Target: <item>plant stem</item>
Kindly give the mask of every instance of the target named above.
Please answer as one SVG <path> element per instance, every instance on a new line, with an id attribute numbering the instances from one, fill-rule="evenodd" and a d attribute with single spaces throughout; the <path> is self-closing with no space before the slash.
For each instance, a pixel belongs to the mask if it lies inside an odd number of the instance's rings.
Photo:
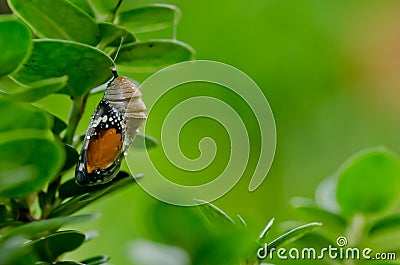
<path id="1" fill-rule="evenodd" d="M 73 98 L 71 107 L 68 120 L 68 126 L 66 130 L 66 133 L 63 140 L 65 144 L 72 144 L 76 129 L 84 111 L 88 95 L 89 94 L 86 94 L 80 97 Z"/>
<path id="2" fill-rule="evenodd" d="M 365 218 L 364 216 L 360 214 L 356 214 L 353 218 L 347 231 L 347 237 L 348 241 L 352 246 L 356 247 L 360 247 L 361 244 L 365 235 L 365 228 L 367 223 Z M 344 261 L 344 264 L 348 265 L 352 265 L 356 264 L 356 260 L 349 259 Z"/>

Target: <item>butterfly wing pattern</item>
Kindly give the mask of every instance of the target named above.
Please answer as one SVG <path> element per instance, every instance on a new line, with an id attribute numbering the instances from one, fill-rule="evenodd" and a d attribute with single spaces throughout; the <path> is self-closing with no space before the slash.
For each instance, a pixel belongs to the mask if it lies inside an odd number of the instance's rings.
<path id="1" fill-rule="evenodd" d="M 141 98 L 141 93 L 135 83 L 113 71 L 114 77 L 108 84 L 103 98 L 96 108 L 86 133 L 83 143 L 82 148 L 75 171 L 75 179 L 78 184 L 83 185 L 91 185 L 102 184 L 112 180 L 118 173 L 122 162 L 139 129 L 143 124 L 146 118 L 146 107 Z"/>

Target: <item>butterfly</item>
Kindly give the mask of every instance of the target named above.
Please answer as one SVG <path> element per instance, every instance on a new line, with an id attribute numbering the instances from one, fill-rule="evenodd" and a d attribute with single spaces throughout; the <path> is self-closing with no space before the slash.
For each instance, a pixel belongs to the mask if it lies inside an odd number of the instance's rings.
<path id="1" fill-rule="evenodd" d="M 146 120 L 146 107 L 141 97 L 142 95 L 136 84 L 126 77 L 118 75 L 117 71 L 113 69 L 113 78 L 108 84 L 104 95 L 95 110 L 88 127 L 84 138 L 81 152 L 79 156 L 75 171 L 75 179 L 78 184 L 83 185 L 91 185 L 102 184 L 111 181 L 118 173 L 122 162 L 139 129 Z"/>

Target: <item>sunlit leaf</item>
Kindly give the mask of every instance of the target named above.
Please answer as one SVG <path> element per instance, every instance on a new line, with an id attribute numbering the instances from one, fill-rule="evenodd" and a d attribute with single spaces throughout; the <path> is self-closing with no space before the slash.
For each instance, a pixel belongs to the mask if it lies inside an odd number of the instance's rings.
<path id="1" fill-rule="evenodd" d="M 309 223 L 295 228 L 285 233 L 274 240 L 268 244 L 269 249 L 276 249 L 280 246 L 284 244 L 287 244 L 296 240 L 300 238 L 316 228 L 321 226 L 323 224 L 315 222 L 313 223 Z"/>
<path id="2" fill-rule="evenodd" d="M 8 74 L 15 70 L 20 64 L 24 62 L 29 55 L 32 46 L 31 35 L 29 28 L 28 28 L 14 17 L 10 16 L 2 15 L 0 18 L 0 49 L 1 53 L 0 60 L 0 77 Z"/>
<path id="3" fill-rule="evenodd" d="M 86 215 L 78 215 L 74 216 L 58 217 L 45 220 L 41 220 L 25 224 L 13 229 L 8 231 L 4 236 L 9 237 L 9 236 L 22 235 L 32 238 L 38 237 L 42 235 L 47 232 L 56 230 L 63 226 L 78 223 L 84 222 L 96 219 L 100 216 L 97 214 L 88 214 Z"/>
<path id="4" fill-rule="evenodd" d="M 151 41 L 137 42 L 128 44 L 121 48 L 121 49 L 116 60 L 117 65 L 121 71 L 134 72 L 152 72 L 173 64 L 185 61 L 192 60 L 194 57 L 194 50 L 188 45 L 182 42 L 171 40 L 149 40 Z"/>
<path id="5" fill-rule="evenodd" d="M 8 2 L 12 10 L 33 29 L 37 36 L 45 38 L 63 39 L 76 41 L 92 45 L 96 45 L 99 41 L 100 36 L 98 27 L 96 23 L 89 15 L 66 0 L 58 0 L 56 5 L 53 0 L 32 0 L 28 1 L 24 0 L 9 0 Z"/>
<path id="6" fill-rule="evenodd" d="M 58 92 L 74 96 L 80 96 L 88 92 L 93 88 L 108 81 L 112 76 L 111 69 L 113 62 L 111 58 L 99 50 L 87 45 L 71 41 L 51 40 L 34 40 L 34 48 L 30 57 L 22 69 L 18 72 L 12 75 L 13 78 L 24 84 L 28 84 L 45 79 L 64 76 L 65 75 L 69 76 L 67 87 Z"/>
<path id="7" fill-rule="evenodd" d="M 51 121 L 48 116 L 37 108 L 27 104 L 12 102 L 5 100 L 0 99 L 0 115 L 1 119 L 0 126 L 0 133 L 6 131 L 24 129 L 35 129 L 44 130 L 50 128 L 51 124 Z"/>
<path id="8" fill-rule="evenodd" d="M 364 213 L 376 213 L 388 208 L 398 199 L 400 192 L 400 164 L 398 158 L 387 150 L 381 149 L 368 150 L 359 153 L 347 160 L 339 170 L 338 174 L 337 199 L 342 211 L 347 214 Z"/>
<path id="9" fill-rule="evenodd" d="M 215 224 L 218 222 L 230 225 L 236 225 L 236 222 L 227 214 L 222 210 L 216 206 L 209 202 L 203 201 L 205 200 L 200 200 L 196 199 L 196 200 L 199 204 L 199 208 L 206 219 L 208 220 L 211 225 Z"/>
<path id="10" fill-rule="evenodd" d="M 0 143 L 0 197 L 17 197 L 29 194 L 42 188 L 60 169 L 64 160 L 64 151 L 60 143 L 50 140 L 42 131 L 23 130 L 19 131 L 13 131 L 1 134 Z"/>
<path id="11" fill-rule="evenodd" d="M 7 100 L 14 101 L 29 102 L 33 102 L 38 100 L 49 95 L 57 92 L 66 85 L 68 80 L 68 76 L 59 77 L 47 79 L 30 84 L 29 88 L 22 90 L 16 93 L 10 94 L 7 98 Z"/>
<path id="12" fill-rule="evenodd" d="M 321 208 L 316 205 L 312 200 L 304 198 L 293 198 L 291 201 L 291 205 L 295 208 L 303 212 L 308 215 L 311 219 L 320 221 L 327 225 L 336 225 L 342 228 L 344 228 L 347 222 L 346 221 L 342 216 Z"/>
<path id="13" fill-rule="evenodd" d="M 176 6 L 165 4 L 154 4 L 152 5 L 148 5 L 136 8 L 123 12 L 118 13 L 117 18 L 117 24 L 125 27 L 131 32 L 136 33 L 145 32 L 163 29 L 171 26 L 178 22 L 180 15 L 180 11 Z"/>
<path id="14" fill-rule="evenodd" d="M 99 27 L 101 36 L 101 39 L 99 45 L 101 47 L 111 46 L 112 47 L 119 47 L 120 44 L 124 45 L 125 44 L 131 43 L 135 41 L 135 37 L 134 35 L 123 28 L 108 22 L 101 22 L 103 23 L 99 23 Z M 123 42 L 121 42 L 121 41 L 123 37 Z"/>
<path id="15" fill-rule="evenodd" d="M 79 8 L 85 12 L 87 14 L 92 17 L 96 16 L 95 15 L 90 5 L 87 0 L 67 0 L 70 2 L 74 4 Z"/>

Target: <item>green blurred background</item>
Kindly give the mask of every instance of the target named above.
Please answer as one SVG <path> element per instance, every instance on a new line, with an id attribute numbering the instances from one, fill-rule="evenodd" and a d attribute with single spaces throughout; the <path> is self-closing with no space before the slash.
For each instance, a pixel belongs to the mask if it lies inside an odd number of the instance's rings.
<path id="1" fill-rule="evenodd" d="M 345 159 L 362 148 L 383 145 L 400 154 L 400 103 L 400 1 L 281 1 L 277 0 L 185 1 L 159 1 L 174 4 L 182 10 L 182 17 L 177 29 L 177 38 L 191 45 L 196 51 L 196 58 L 220 61 L 236 67 L 250 76 L 261 87 L 269 102 L 274 114 L 277 128 L 277 149 L 273 165 L 267 178 L 259 189 L 251 193 L 247 189 L 259 150 L 257 152 L 258 135 L 256 130 L 251 130 L 252 156 L 246 173 L 235 188 L 214 203 L 232 216 L 239 214 L 256 230 L 261 231 L 270 218 L 275 217 L 277 223 L 296 219 L 296 215 L 289 205 L 290 199 L 295 196 L 312 197 L 319 182 L 333 173 Z M 132 186 L 88 208 L 84 212 L 102 212 L 101 219 L 79 227 L 85 230 L 98 230 L 101 236 L 70 255 L 79 259 L 89 253 L 95 254 L 106 253 L 111 256 L 113 264 L 134 264 L 129 261 L 129 245 L 135 238 L 144 237 L 157 240 L 149 224 L 154 217 L 152 210 L 156 201 L 137 186 Z M 219 125 L 207 120 L 196 120 L 184 127 L 180 140 L 183 152 L 194 159 L 198 154 L 198 140 L 205 136 L 212 136 L 217 143 L 219 152 L 217 159 L 210 169 L 198 179 L 187 179 L 184 171 L 170 178 L 179 182 L 198 183 L 223 169 L 226 162 L 228 142 L 225 131 Z M 241 114 L 249 128 L 255 127 L 255 121 L 245 104 L 223 88 L 207 85 L 206 95 L 224 98 Z M 69 99 L 62 95 L 54 95 L 37 103 L 66 120 L 68 114 Z M 168 95 L 168 104 L 164 104 L 165 112 L 184 99 L 199 94 L 196 85 L 187 85 L 185 89 L 180 89 Z M 100 99 L 99 95 L 89 99 L 87 110 L 77 130 L 84 133 L 93 110 Z M 121 8 L 155 2 L 138 0 L 126 1 Z M 132 78 L 143 81 L 147 76 L 128 74 Z M 171 30 L 156 34 L 171 37 Z M 140 151 L 136 151 L 137 163 L 140 163 Z M 184 232 L 177 223 L 177 234 Z M 150 91 L 143 91 L 143 100 Z M 170 205 L 171 215 L 176 207 Z"/>

